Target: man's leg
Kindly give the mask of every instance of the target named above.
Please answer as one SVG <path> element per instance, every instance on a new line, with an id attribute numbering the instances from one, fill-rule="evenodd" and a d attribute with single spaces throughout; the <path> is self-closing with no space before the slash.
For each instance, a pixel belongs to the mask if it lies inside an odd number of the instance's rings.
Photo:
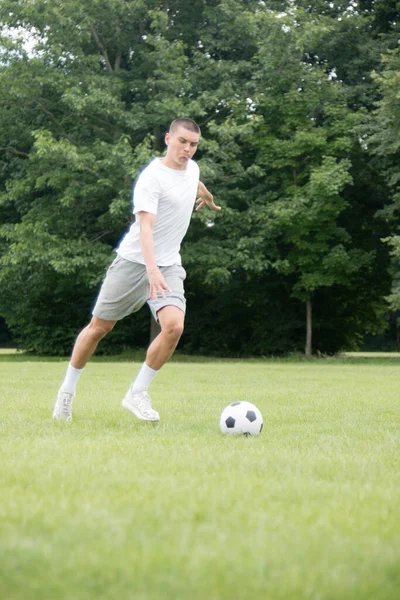
<path id="1" fill-rule="evenodd" d="M 95 351 L 98 344 L 105 335 L 111 331 L 117 321 L 108 321 L 93 316 L 92 319 L 88 325 L 80 332 L 75 343 L 71 358 L 71 365 L 77 369 L 83 369 Z"/>
<path id="2" fill-rule="evenodd" d="M 96 349 L 99 342 L 114 326 L 117 321 L 108 321 L 93 317 L 90 323 L 81 331 L 76 340 L 69 365 L 63 382 L 60 388 L 53 413 L 53 419 L 72 421 L 72 404 L 75 392 L 77 382 L 84 368 Z"/>
<path id="3" fill-rule="evenodd" d="M 151 368 L 158 371 L 172 355 L 176 347 L 183 332 L 185 315 L 181 309 L 171 305 L 172 306 L 166 306 L 159 310 L 157 314 L 161 328 L 161 332 L 153 341 L 148 349 L 146 356 L 146 364 Z"/>
<path id="4" fill-rule="evenodd" d="M 148 387 L 159 370 L 167 361 L 172 355 L 178 343 L 183 331 L 184 325 L 184 315 L 183 311 L 175 306 L 172 305 L 163 307 L 159 310 L 157 315 L 161 326 L 161 332 L 153 341 L 147 351 L 146 359 L 135 381 L 129 389 L 123 401 L 123 406 L 132 412 L 139 418 L 144 420 L 159 421 L 159 414 L 151 406 L 151 400 L 147 392 Z"/>

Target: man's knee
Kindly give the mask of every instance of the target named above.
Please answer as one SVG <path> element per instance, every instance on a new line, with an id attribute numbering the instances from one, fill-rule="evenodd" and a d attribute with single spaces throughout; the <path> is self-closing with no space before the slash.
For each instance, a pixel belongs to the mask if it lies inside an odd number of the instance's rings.
<path id="1" fill-rule="evenodd" d="M 115 321 L 108 321 L 95 317 L 94 316 L 88 326 L 88 329 L 93 337 L 100 340 L 108 333 L 112 330 L 115 324 Z"/>
<path id="2" fill-rule="evenodd" d="M 162 330 L 167 336 L 175 339 L 179 339 L 181 336 L 183 332 L 184 327 L 182 322 L 178 320 L 171 320 L 166 323 L 162 328 Z"/>
<path id="3" fill-rule="evenodd" d="M 175 339 L 179 339 L 183 333 L 184 327 L 184 316 L 178 308 L 177 311 L 170 311 L 171 314 L 166 314 L 166 312 L 161 316 L 160 321 L 161 328 L 163 333 L 169 337 Z"/>

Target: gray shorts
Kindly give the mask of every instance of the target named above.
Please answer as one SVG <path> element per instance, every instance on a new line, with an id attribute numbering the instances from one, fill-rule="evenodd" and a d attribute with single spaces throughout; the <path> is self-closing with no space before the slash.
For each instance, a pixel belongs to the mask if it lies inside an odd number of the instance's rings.
<path id="1" fill-rule="evenodd" d="M 122 319 L 132 313 L 136 312 L 147 302 L 155 319 L 158 321 L 157 312 L 165 306 L 176 306 L 185 313 L 186 307 L 183 282 L 186 276 L 186 272 L 182 266 L 178 265 L 159 267 L 172 292 L 165 291 L 166 299 L 159 294 L 157 301 L 149 300 L 149 282 L 145 266 L 125 259 L 118 254 L 108 269 L 108 270 L 92 312 L 93 316 L 104 320 L 117 321 Z"/>

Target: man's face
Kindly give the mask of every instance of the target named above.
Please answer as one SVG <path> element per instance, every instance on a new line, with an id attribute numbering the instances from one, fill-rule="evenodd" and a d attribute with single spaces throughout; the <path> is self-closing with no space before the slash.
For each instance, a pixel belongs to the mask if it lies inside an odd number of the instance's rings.
<path id="1" fill-rule="evenodd" d="M 188 130 L 182 126 L 179 126 L 171 132 L 166 134 L 165 139 L 167 146 L 167 151 L 166 158 L 172 168 L 179 169 L 185 169 L 188 161 L 196 152 L 200 137 L 200 134 Z"/>

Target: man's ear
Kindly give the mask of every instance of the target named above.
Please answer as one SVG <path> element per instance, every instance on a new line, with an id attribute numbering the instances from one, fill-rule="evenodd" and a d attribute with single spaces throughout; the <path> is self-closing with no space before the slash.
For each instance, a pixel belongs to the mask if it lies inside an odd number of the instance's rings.
<path id="1" fill-rule="evenodd" d="M 166 133 L 165 138 L 165 143 L 167 146 L 170 140 L 170 133 L 168 133 L 170 132 Z"/>

